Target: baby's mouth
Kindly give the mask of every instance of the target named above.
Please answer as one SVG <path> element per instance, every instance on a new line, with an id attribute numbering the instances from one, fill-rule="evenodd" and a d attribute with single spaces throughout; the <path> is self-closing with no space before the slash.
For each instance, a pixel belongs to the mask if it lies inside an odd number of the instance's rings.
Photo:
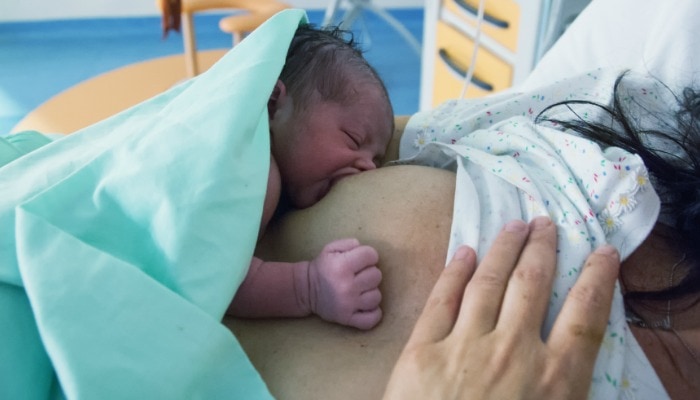
<path id="1" fill-rule="evenodd" d="M 326 181 L 324 185 L 319 192 L 318 198 L 315 200 L 318 201 L 327 195 L 330 190 L 340 181 L 352 175 L 356 174 L 356 171 L 351 173 L 346 173 L 333 177 Z"/>

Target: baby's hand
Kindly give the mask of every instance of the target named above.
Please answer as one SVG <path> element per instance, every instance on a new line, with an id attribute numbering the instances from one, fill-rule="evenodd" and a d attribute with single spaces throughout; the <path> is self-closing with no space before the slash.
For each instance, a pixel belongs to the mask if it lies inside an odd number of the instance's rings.
<path id="1" fill-rule="evenodd" d="M 327 244 L 318 256 L 309 263 L 309 300 L 311 311 L 326 320 L 363 329 L 369 329 L 375 326 L 382 318 L 382 312 L 379 306 L 381 299 L 381 294 L 378 288 L 382 278 L 382 274 L 376 266 L 378 259 L 378 254 L 373 247 L 360 245 L 358 239 L 340 239 Z"/>

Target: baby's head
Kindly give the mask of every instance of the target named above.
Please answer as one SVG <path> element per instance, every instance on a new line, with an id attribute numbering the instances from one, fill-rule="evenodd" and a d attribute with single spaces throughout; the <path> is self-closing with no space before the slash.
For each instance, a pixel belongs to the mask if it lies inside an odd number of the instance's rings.
<path id="1" fill-rule="evenodd" d="M 293 207 L 304 208 L 312 205 L 323 197 L 334 183 L 344 177 L 377 167 L 386 150 L 393 131 L 393 112 L 386 88 L 376 72 L 366 61 L 351 39 L 344 40 L 348 33 L 338 30 L 320 30 L 300 25 L 290 46 L 285 65 L 268 104 L 270 122 L 272 153 L 279 167 L 284 192 Z"/>

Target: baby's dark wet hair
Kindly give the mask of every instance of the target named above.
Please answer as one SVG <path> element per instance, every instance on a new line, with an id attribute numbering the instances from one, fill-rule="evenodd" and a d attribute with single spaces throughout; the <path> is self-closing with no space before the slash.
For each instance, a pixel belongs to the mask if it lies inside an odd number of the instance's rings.
<path id="1" fill-rule="evenodd" d="M 301 24 L 297 30 L 291 42 L 280 78 L 302 113 L 308 106 L 316 91 L 320 96 L 320 100 L 344 104 L 362 95 L 356 88 L 358 83 L 372 83 L 381 88 L 391 111 L 391 106 L 387 90 L 375 69 L 368 63 L 350 31 L 342 30 L 336 27 L 317 28 L 310 24 Z"/>

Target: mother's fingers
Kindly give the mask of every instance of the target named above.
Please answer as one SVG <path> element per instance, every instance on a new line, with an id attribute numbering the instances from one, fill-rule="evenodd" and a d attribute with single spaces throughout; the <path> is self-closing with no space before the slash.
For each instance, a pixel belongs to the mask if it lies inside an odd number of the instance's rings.
<path id="1" fill-rule="evenodd" d="M 504 329 L 508 332 L 519 332 L 524 335 L 530 332 L 536 332 L 538 337 L 544 320 L 551 295 L 551 288 L 557 259 L 556 254 L 557 243 L 556 228 L 555 224 L 547 217 L 538 217 L 531 222 L 529 236 L 508 284 L 501 309 L 501 313 L 497 325 L 497 329 Z"/>
<path id="2" fill-rule="evenodd" d="M 462 246 L 456 251 L 452 260 L 440 275 L 415 326 L 407 345 L 412 345 L 439 341 L 443 339 L 451 332 L 457 318 L 465 287 L 472 275 L 476 266 L 476 254 L 472 249 L 466 246 Z"/>
<path id="3" fill-rule="evenodd" d="M 480 263 L 464 294 L 460 319 L 456 322 L 455 330 L 468 330 L 478 334 L 488 332 L 494 328 L 500 312 L 501 302 L 511 273 L 517 262 L 528 235 L 528 225 L 523 221 L 515 220 L 506 224 L 502 231 L 498 234 L 491 247 Z"/>
<path id="4" fill-rule="evenodd" d="M 566 298 L 563 308 L 556 320 L 547 342 L 549 347 L 557 354 L 568 359 L 566 365 L 575 365 L 578 371 L 591 371 L 604 335 L 611 308 L 615 284 L 619 270 L 619 253 L 611 246 L 605 245 L 600 247 L 589 256 L 578 280 Z M 581 381 L 590 382 L 590 377 L 580 377 Z"/>

